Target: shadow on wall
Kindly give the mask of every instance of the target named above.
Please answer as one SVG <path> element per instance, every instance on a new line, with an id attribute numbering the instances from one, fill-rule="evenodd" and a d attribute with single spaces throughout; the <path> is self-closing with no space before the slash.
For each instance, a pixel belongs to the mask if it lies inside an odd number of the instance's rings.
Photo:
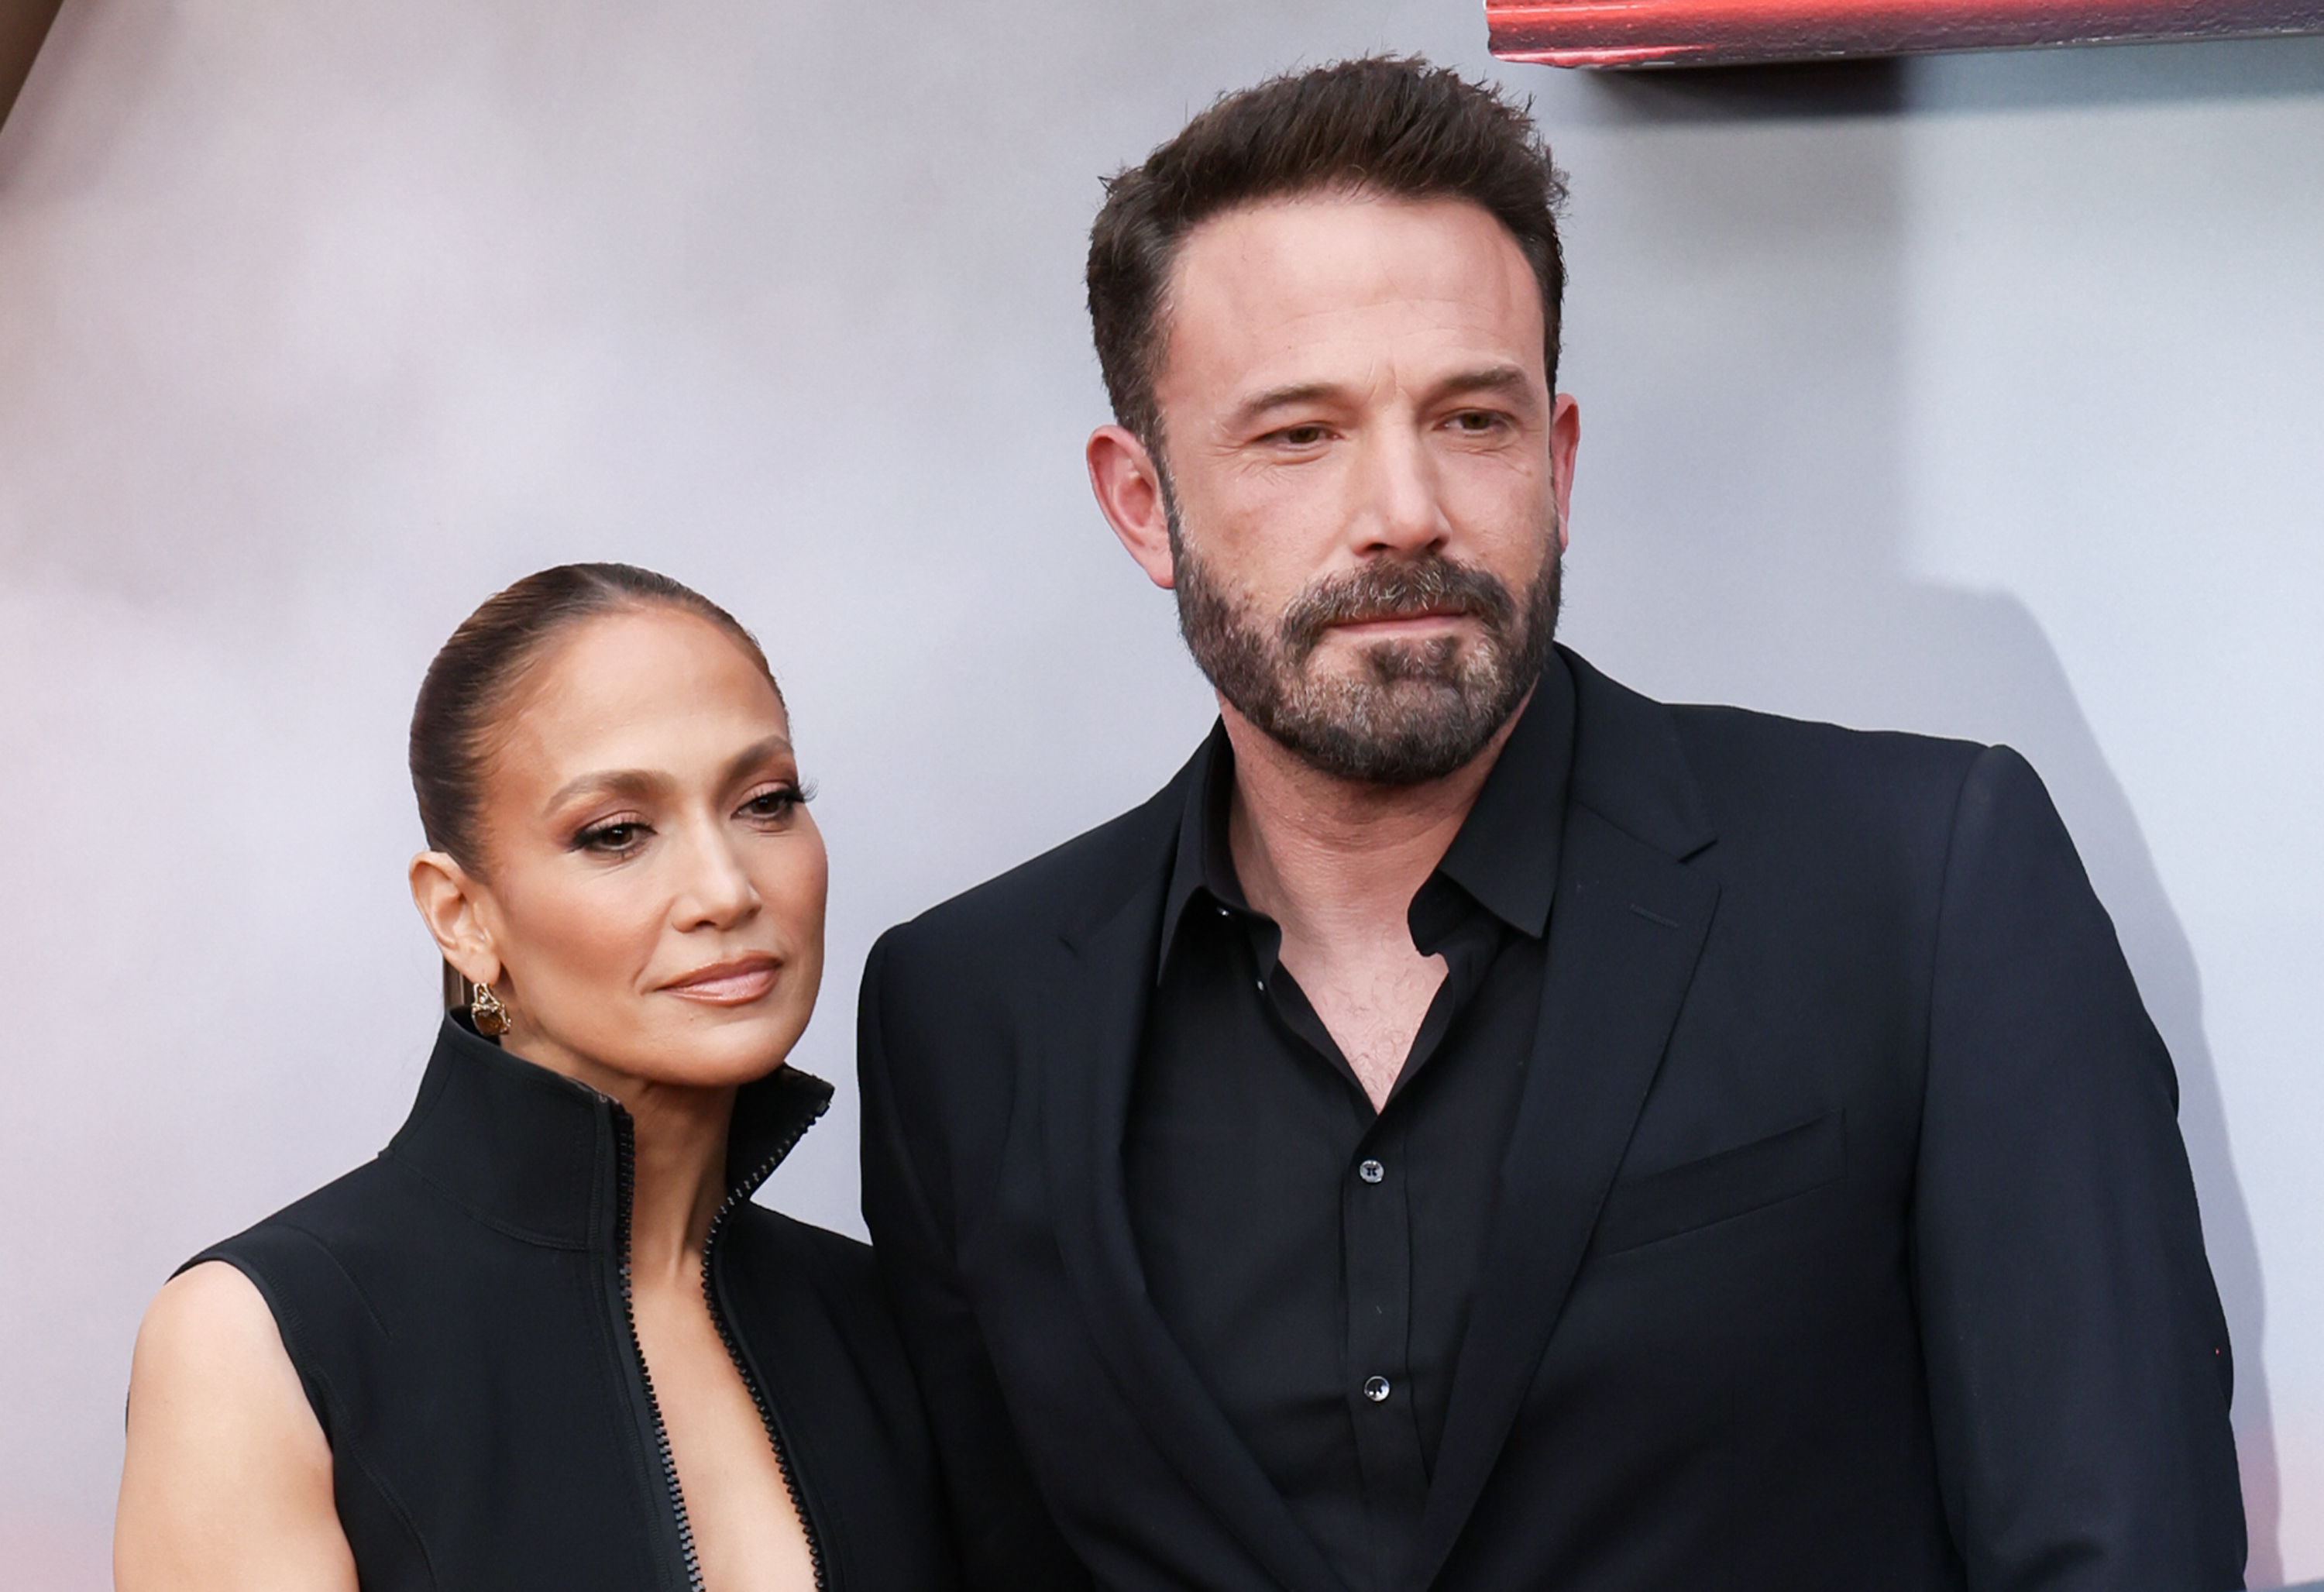
<path id="1" fill-rule="evenodd" d="M 4 123 L 58 10 L 60 0 L 7 0 L 0 5 L 0 124 Z"/>
<path id="2" fill-rule="evenodd" d="M 170 28 L 151 16 L 127 19 L 116 0 L 78 0 L 69 8 L 44 0 L 0 0 L 0 123 L 14 121 L 20 98 L 23 122 L 43 130 L 50 196 L 84 189 L 105 164 L 135 106 L 160 83 L 160 69 L 170 41 Z M 16 192 L 32 148 L 30 133 L 21 133 L 0 145 L 0 192 Z M 97 77 L 82 69 L 92 55 L 102 52 L 110 67 L 127 69 Z M 69 137 L 57 137 L 58 110 L 67 105 L 82 113 L 71 118 Z M 88 87 L 93 78 L 105 86 L 92 106 Z M 12 84 L 9 74 L 19 68 L 25 75 Z"/>
<path id="3" fill-rule="evenodd" d="M 1582 92 L 1588 121 L 1615 136 L 1582 133 L 1591 179 L 1579 206 L 1572 388 L 1582 396 L 1586 425 L 1566 633 L 1617 675 L 1665 697 L 1732 701 L 1803 717 L 2011 743 L 2035 763 L 2070 828 L 2179 1069 L 2182 1128 L 2202 1201 L 2207 1243 L 2236 1352 L 2236 1413 L 2255 1587 L 2280 1586 L 2279 1486 L 2262 1346 L 2265 1302 L 2253 1230 L 2229 1148 L 2194 955 L 2128 802 L 2039 622 L 2012 596 L 1936 586 L 1911 576 L 1906 539 L 1904 111 L 1912 102 L 1913 67 L 1885 62 L 1810 68 L 1592 76 Z M 1971 73 L 1971 95 L 2038 94 L 2043 105 L 2271 91 L 2185 50 L 2078 51 L 2030 75 L 2022 59 Z M 1590 304 L 1592 279 L 1618 282 L 1627 320 Z M 2288 66 L 2310 87 L 2321 53 Z M 1593 479 L 1618 483 L 1619 501 L 1591 496 Z"/>

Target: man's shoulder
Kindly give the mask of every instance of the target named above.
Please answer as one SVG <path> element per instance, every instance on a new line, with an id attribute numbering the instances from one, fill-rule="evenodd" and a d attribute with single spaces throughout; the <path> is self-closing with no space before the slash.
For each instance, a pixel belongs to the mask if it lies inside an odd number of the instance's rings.
<path id="1" fill-rule="evenodd" d="M 1643 695 L 1568 653 L 1576 677 L 1578 720 L 1574 799 L 1626 828 L 1659 810 L 1686 814 L 1657 831 L 1667 842 L 1690 845 L 1714 833 L 1729 838 L 1766 827 L 1840 830 L 1859 827 L 1894 836 L 1899 822 L 1914 831 L 1945 824 L 1973 770 L 2004 766 L 2038 785 L 2015 753 L 1971 741 L 1888 730 L 1865 730 L 1731 705 L 1667 703 Z"/>
<path id="2" fill-rule="evenodd" d="M 881 936 L 876 954 L 888 962 L 933 956 L 948 962 L 1020 951 L 1030 935 L 1054 936 L 1098 917 L 1156 878 L 1168 860 L 1184 800 L 1184 771 L 1148 801 L 899 924 Z"/>
<path id="3" fill-rule="evenodd" d="M 1653 697 L 1608 676 L 1569 649 L 1560 649 L 1573 674 L 1583 754 L 1622 760 L 1653 760 L 1663 748 L 1675 749 L 1696 776 L 1708 781 L 1785 779 L 1811 782 L 1872 774 L 1914 781 L 1957 781 L 1979 757 L 1996 750 L 1978 742 L 1894 730 L 1862 729 L 1725 704 L 1669 701 Z"/>
<path id="4" fill-rule="evenodd" d="M 1691 762 L 1706 778 L 1818 781 L 1876 779 L 1915 785 L 1958 784 L 1978 758 L 1996 750 L 1981 742 L 1909 732 L 1864 729 L 1725 704 L 1669 704 L 1667 709 Z"/>
<path id="5" fill-rule="evenodd" d="M 1669 707 L 1671 723 L 1701 792 L 1710 824 L 1729 846 L 1757 837 L 1791 848 L 1805 846 L 1824 856 L 1852 855 L 1867 865 L 1877 856 L 1940 864 L 1963 812 L 1996 805 L 2021 820 L 2054 827 L 2053 807 L 2037 773 L 2010 747 L 1908 732 L 1859 729 L 1726 705 L 1690 704 Z"/>

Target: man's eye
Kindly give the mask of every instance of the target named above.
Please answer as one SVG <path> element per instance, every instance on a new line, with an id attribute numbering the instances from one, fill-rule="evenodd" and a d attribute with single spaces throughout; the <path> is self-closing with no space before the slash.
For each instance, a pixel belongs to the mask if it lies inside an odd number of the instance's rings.
<path id="1" fill-rule="evenodd" d="M 1314 446 L 1325 438 L 1325 429 L 1320 425 L 1310 424 L 1286 428 L 1277 434 L 1279 440 L 1293 447 L 1304 447 Z"/>
<path id="2" fill-rule="evenodd" d="M 1456 428 L 1473 434 L 1481 434 L 1496 428 L 1499 422 L 1499 416 L 1485 411 L 1464 411 L 1452 418 Z"/>

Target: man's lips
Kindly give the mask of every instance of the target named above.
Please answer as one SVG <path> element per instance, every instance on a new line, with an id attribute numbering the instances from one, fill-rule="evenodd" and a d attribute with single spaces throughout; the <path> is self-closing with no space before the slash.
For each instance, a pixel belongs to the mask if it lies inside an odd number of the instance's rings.
<path id="1" fill-rule="evenodd" d="M 1358 633 L 1390 631 L 1409 629 L 1422 629 L 1447 624 L 1472 617 L 1467 609 L 1448 608 L 1373 615 L 1335 621 L 1328 627 L 1333 630 Z"/>
<path id="2" fill-rule="evenodd" d="M 724 960 L 691 971 L 661 986 L 663 992 L 713 1005 L 742 1005 L 763 998 L 774 986 L 780 962 L 771 955 L 756 954 Z"/>

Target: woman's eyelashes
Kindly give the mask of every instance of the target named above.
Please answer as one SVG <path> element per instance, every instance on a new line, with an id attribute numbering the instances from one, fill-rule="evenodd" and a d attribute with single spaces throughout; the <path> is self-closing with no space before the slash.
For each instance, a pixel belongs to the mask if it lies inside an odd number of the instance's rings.
<path id="1" fill-rule="evenodd" d="M 779 781 L 757 788 L 742 801 L 738 809 L 738 816 L 765 824 L 779 824 L 789 818 L 798 807 L 811 800 L 813 792 L 792 781 Z"/>
<path id="2" fill-rule="evenodd" d="M 612 860 L 622 860 L 640 852 L 657 831 L 642 814 L 624 814 L 587 823 L 575 831 L 568 843 L 570 850 Z M 791 780 L 778 780 L 757 787 L 742 799 L 734 812 L 737 818 L 762 828 L 779 828 L 792 817 L 798 808 L 812 799 L 813 790 Z"/>
<path id="3" fill-rule="evenodd" d="M 630 855 L 641 847 L 651 832 L 641 817 L 623 816 L 586 824 L 576 833 L 571 843 L 572 849 L 608 857 L 621 857 Z"/>

